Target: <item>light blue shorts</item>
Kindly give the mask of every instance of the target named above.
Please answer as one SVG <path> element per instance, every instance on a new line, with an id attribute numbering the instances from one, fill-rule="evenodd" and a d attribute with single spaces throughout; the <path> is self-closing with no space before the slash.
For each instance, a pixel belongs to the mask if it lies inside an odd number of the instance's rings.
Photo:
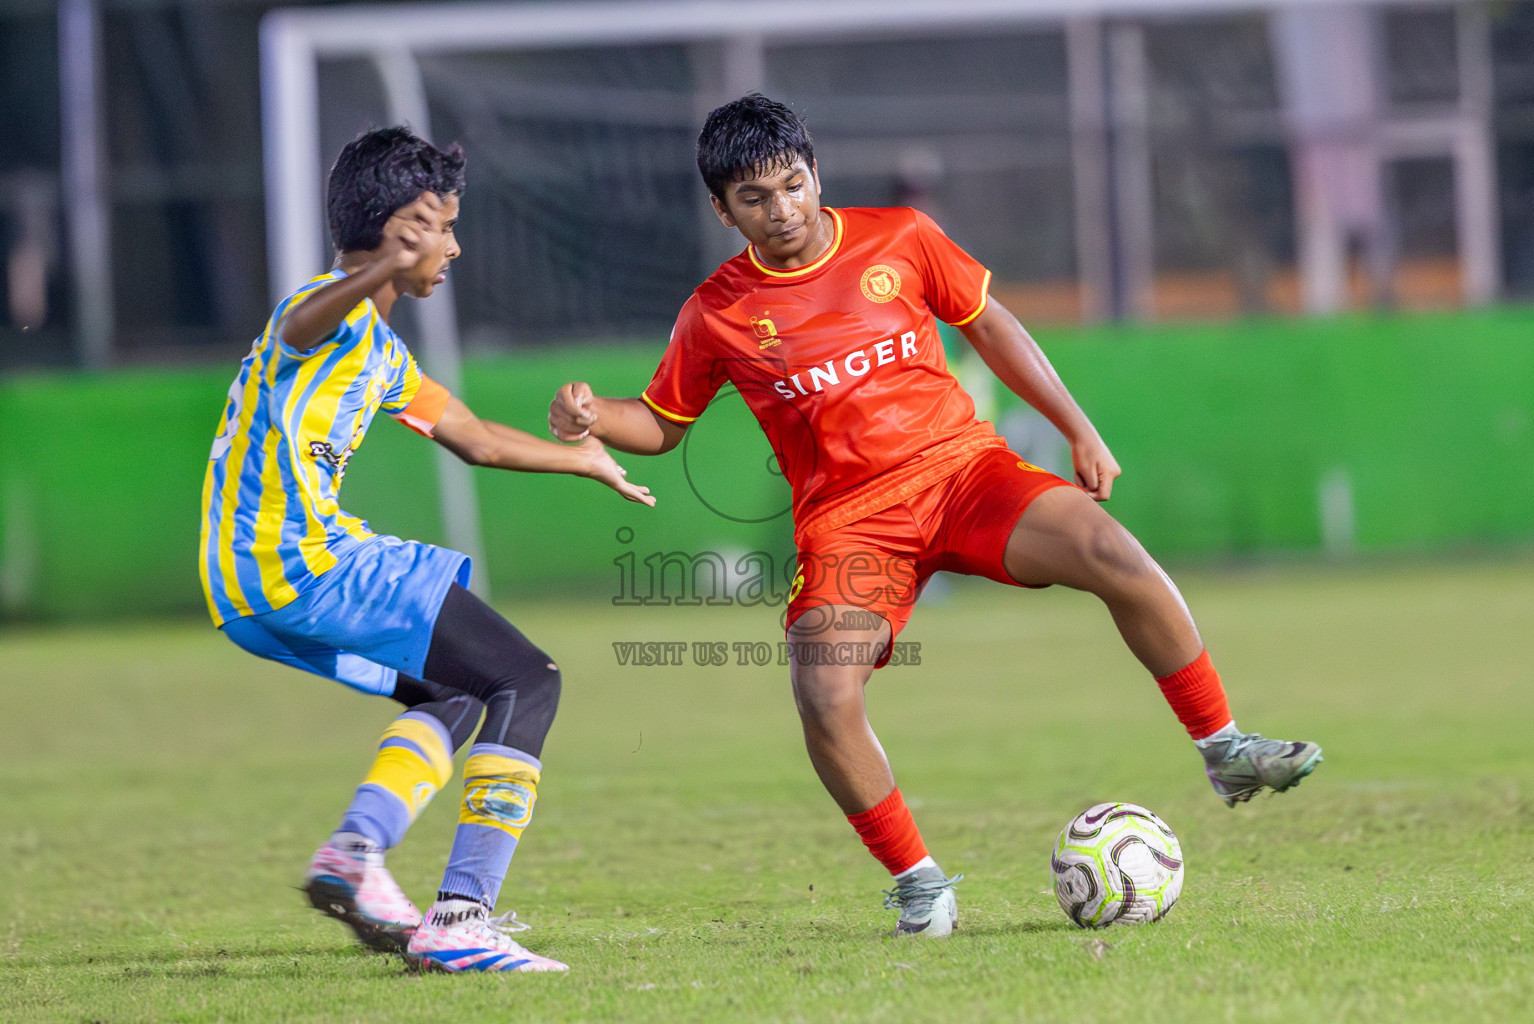
<path id="1" fill-rule="evenodd" d="M 231 641 L 253 654 L 315 673 L 370 694 L 391 695 L 399 672 L 422 678 L 436 618 L 453 582 L 468 587 L 472 569 L 469 557 L 446 548 L 380 535 L 365 542 L 320 577 L 298 599 L 275 611 L 230 620 L 221 629 Z"/>

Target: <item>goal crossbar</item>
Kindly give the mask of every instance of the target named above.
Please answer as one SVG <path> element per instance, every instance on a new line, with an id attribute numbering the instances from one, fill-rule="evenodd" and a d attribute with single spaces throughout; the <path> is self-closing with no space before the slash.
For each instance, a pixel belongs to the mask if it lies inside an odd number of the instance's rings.
<path id="1" fill-rule="evenodd" d="M 323 168 L 319 146 L 317 61 L 323 57 L 351 57 L 628 44 L 690 43 L 747 37 L 778 42 L 907 34 L 944 35 L 1087 18 L 1151 17 L 1332 6 L 1336 0 L 944 0 L 783 0 L 773 5 L 771 20 L 745 18 L 746 4 L 711 0 L 590 0 L 570 3 L 461 2 L 274 9 L 265 16 L 261 30 L 263 119 L 270 289 L 274 303 L 303 281 L 323 251 L 321 180 Z M 1396 6 L 1432 3 L 1436 0 L 1365 0 L 1366 4 Z"/>

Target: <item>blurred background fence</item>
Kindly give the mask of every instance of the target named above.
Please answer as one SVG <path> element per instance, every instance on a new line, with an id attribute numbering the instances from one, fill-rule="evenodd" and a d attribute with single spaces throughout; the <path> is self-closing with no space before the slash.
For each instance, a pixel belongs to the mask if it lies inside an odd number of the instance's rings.
<path id="1" fill-rule="evenodd" d="M 1534 297 L 1534 3 L 1118 1 L 788 2 L 769 28 L 738 4 L 697 4 L 287 5 L 237 0 L 11 0 L 0 14 L 0 275 L 0 615 L 23 617 L 197 608 L 193 551 L 203 461 L 229 376 L 277 295 L 326 263 L 316 204 L 325 163 L 282 177 L 285 132 L 326 160 L 359 130 L 410 115 L 438 141 L 462 140 L 471 158 L 458 261 L 444 324 L 402 308 L 397 327 L 420 347 L 432 373 L 463 351 L 462 392 L 479 411 L 537 431 L 551 390 L 573 376 L 628 394 L 643 387 L 680 303 L 739 242 L 712 218 L 692 163 L 692 139 L 710 106 L 755 87 L 792 104 L 811 124 L 830 205 L 920 205 L 996 273 L 994 292 L 1035 331 L 1129 471 L 1111 506 L 1159 555 L 1192 557 L 1437 548 L 1534 540 L 1530 297 Z M 688 452 L 629 467 L 663 496 L 654 513 L 616 504 L 579 481 L 478 474 L 477 510 L 484 562 L 497 588 L 613 591 L 626 553 L 789 550 L 782 483 L 767 470 L 768 449 L 738 399 L 726 399 L 694 431 Z M 383 529 L 453 542 L 429 446 L 383 424 L 348 474 L 346 505 Z M 1015 443 L 1048 464 L 1060 444 L 956 351 L 956 369 Z M 422 42 L 461 18 L 512 27 L 481 47 Z M 313 74 L 313 104 L 283 107 L 273 97 L 305 95 L 285 52 Z"/>

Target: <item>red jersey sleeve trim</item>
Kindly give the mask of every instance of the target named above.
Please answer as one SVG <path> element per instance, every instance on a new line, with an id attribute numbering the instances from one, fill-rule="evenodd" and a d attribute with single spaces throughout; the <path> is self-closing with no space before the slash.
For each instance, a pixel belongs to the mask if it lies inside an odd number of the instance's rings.
<path id="1" fill-rule="evenodd" d="M 671 411 L 656 403 L 646 392 L 642 392 L 640 397 L 643 402 L 658 414 L 678 424 L 686 425 L 695 422 L 698 417 L 689 417 Z"/>
<path id="2" fill-rule="evenodd" d="M 434 429 L 444 413 L 451 396 L 448 390 L 422 373 L 417 391 L 405 408 L 390 415 L 410 429 L 428 438 L 433 437 Z"/>
<path id="3" fill-rule="evenodd" d="M 981 289 L 981 300 L 979 305 L 971 314 L 964 318 L 953 322 L 951 326 L 960 327 L 968 324 L 977 318 L 985 310 L 989 299 L 988 288 L 992 276 L 991 271 L 986 270 Z"/>
<path id="4" fill-rule="evenodd" d="M 835 227 L 833 240 L 826 252 L 810 264 L 791 270 L 774 269 L 766 266 L 758 259 L 753 245 L 747 245 L 747 254 L 754 267 L 761 272 L 775 278 L 791 278 L 806 275 L 825 266 L 838 252 L 844 238 L 844 227 L 842 219 L 837 210 L 827 207 L 825 210 L 832 216 Z"/>

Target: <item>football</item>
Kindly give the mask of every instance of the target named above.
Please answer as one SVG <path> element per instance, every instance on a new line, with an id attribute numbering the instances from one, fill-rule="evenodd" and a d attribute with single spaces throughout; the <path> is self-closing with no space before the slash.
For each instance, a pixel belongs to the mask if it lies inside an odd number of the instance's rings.
<path id="1" fill-rule="evenodd" d="M 1115 924 L 1139 924 L 1158 920 L 1170 911 L 1180 895 L 1184 874 L 1183 858 L 1178 837 L 1155 813 L 1132 803 L 1100 803 L 1088 809 L 1069 822 L 1061 832 L 1051 860 L 1056 896 L 1063 910 L 1081 928 L 1100 928 Z"/>

